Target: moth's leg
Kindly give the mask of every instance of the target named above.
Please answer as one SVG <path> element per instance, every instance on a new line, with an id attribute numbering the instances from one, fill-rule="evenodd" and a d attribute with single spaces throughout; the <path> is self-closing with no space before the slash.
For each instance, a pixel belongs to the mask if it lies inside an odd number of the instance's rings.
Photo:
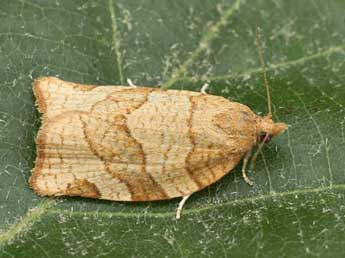
<path id="1" fill-rule="evenodd" d="M 206 92 L 209 87 L 209 84 L 207 83 L 205 83 L 202 87 L 200 91 L 202 94 L 207 94 L 207 92 Z"/>
<path id="2" fill-rule="evenodd" d="M 251 150 L 247 152 L 243 160 L 242 172 L 242 176 L 246 183 L 247 183 L 251 186 L 255 185 L 254 184 L 254 182 L 250 180 L 246 174 L 246 168 L 249 160 L 251 156 Z"/>
<path id="3" fill-rule="evenodd" d="M 256 159 L 257 161 L 258 156 L 261 152 L 264 145 L 269 138 L 271 136 L 268 134 L 266 134 L 264 138 L 258 147 L 256 152 L 254 154 L 251 160 L 250 169 L 253 169 L 255 165 Z"/>
<path id="4" fill-rule="evenodd" d="M 127 78 L 127 83 L 128 83 L 130 87 L 135 88 L 137 87 L 132 81 L 131 79 Z"/>
<path id="5" fill-rule="evenodd" d="M 191 195 L 192 194 L 184 196 L 183 196 L 181 201 L 179 203 L 178 207 L 176 211 L 176 219 L 180 219 L 182 210 L 184 205 L 187 200 Z"/>

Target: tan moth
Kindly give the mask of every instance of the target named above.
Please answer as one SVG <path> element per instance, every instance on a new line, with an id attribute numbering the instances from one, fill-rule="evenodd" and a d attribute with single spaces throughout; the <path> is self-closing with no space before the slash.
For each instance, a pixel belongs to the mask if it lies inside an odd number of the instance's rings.
<path id="1" fill-rule="evenodd" d="M 157 88 L 114 86 L 95 86 L 66 82 L 54 77 L 45 77 L 36 79 L 33 85 L 33 89 L 38 109 L 42 114 L 42 125 L 36 138 L 37 148 L 37 157 L 30 181 L 30 185 L 38 195 L 59 196 L 63 195 L 79 196 L 118 201 L 148 201 L 169 199 L 177 197 L 184 197 L 178 206 L 176 217 L 179 218 L 184 203 L 190 195 L 214 183 L 228 173 L 244 158 L 242 173 L 246 182 L 253 184 L 246 176 L 246 167 L 252 148 L 259 144 L 258 151 L 272 137 L 278 135 L 287 129 L 287 124 L 272 122 L 270 95 L 260 44 L 258 44 L 261 63 L 263 67 L 269 107 L 268 115 L 262 117 L 255 114 L 245 105 L 230 101 L 222 97 L 196 92 L 177 90 L 164 90 Z M 259 33 L 257 37 L 259 43 Z"/>

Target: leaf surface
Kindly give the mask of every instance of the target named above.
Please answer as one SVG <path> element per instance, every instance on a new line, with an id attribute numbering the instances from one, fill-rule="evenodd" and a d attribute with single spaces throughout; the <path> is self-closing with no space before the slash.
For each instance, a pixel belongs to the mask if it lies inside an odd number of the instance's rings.
<path id="1" fill-rule="evenodd" d="M 41 1 L 16 1 L 3 1 L 0 7 L 0 126 L 0 257 L 235 257 L 344 257 L 345 200 L 345 120 L 344 116 L 345 98 L 345 35 L 344 16 L 345 2 L 341 0 L 285 1 L 206 0 L 172 1 L 167 0 Z M 178 200 L 142 203 L 125 203 L 73 198 L 40 198 L 29 189 L 28 181 L 35 158 L 35 136 L 40 124 L 40 116 L 36 111 L 31 85 L 33 79 L 42 76 L 57 76 L 65 80 L 88 84 L 125 85 L 128 77 L 137 85 L 154 86 L 198 91 L 205 82 L 210 82 L 210 94 L 220 95 L 247 105 L 262 116 L 267 112 L 266 95 L 255 40 L 256 23 L 260 25 L 272 95 L 275 120 L 289 123 L 289 131 L 268 143 L 249 176 L 257 183 L 252 189 L 242 180 L 239 166 L 217 183 L 193 195 L 186 204 L 182 219 L 176 223 L 174 216 Z"/>

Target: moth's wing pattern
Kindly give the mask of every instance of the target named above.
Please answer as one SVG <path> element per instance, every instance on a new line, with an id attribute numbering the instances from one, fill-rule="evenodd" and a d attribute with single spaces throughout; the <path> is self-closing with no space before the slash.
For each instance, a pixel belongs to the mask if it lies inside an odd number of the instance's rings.
<path id="1" fill-rule="evenodd" d="M 217 181 L 235 167 L 241 159 L 245 153 L 249 151 L 255 143 L 255 114 L 247 107 L 241 104 L 235 102 L 231 102 L 221 97 L 209 95 L 203 95 L 190 98 L 192 109 L 190 120 L 190 137 L 193 144 L 192 150 L 188 155 L 186 161 L 186 166 L 189 173 L 200 189 Z"/>
<path id="2" fill-rule="evenodd" d="M 103 172 L 105 168 L 104 162 L 98 158 L 90 148 L 84 130 L 84 122 L 83 118 L 87 116 L 91 110 L 94 104 L 105 99 L 110 93 L 126 89 L 128 87 L 96 87 L 64 82 L 56 78 L 50 77 L 36 79 L 33 90 L 37 100 L 38 109 L 43 114 L 42 125 L 39 131 L 36 139 L 37 147 L 37 154 L 36 163 L 30 181 L 30 185 L 38 194 L 45 195 L 72 195 L 99 198 L 108 198 L 130 200 L 131 197 L 128 191 L 126 184 L 108 174 Z"/>
<path id="3" fill-rule="evenodd" d="M 164 91 L 147 88 L 109 87 L 95 87 L 64 82 L 55 78 L 44 78 L 37 81 L 34 90 L 39 108 L 43 115 L 43 124 L 37 138 L 37 160 L 30 182 L 35 191 L 43 195 L 75 195 L 113 200 L 134 201 L 142 201 L 166 199 L 190 194 L 211 184 L 223 176 L 237 164 L 245 152 L 249 150 L 253 144 L 254 126 L 253 120 L 254 114 L 245 106 L 214 96 L 185 91 Z"/>

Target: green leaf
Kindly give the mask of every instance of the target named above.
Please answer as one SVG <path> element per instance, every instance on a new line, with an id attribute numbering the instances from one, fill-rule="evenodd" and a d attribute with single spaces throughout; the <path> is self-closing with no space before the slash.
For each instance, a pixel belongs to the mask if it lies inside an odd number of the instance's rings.
<path id="1" fill-rule="evenodd" d="M 344 16 L 345 2 L 341 0 L 286 1 L 278 0 L 247 1 L 243 0 L 139 0 L 68 1 L 15 0 L 2 2 L 0 6 L 0 128 L 0 257 L 218 257 L 344 257 L 345 205 L 345 158 L 345 91 L 343 86 L 345 78 L 345 35 Z M 35 138 L 40 122 L 40 117 L 35 108 L 31 85 L 33 78 L 41 76 L 57 76 L 65 80 L 90 84 L 125 84 L 128 77 L 137 85 L 172 87 L 178 89 L 199 90 L 205 81 L 210 81 L 210 94 L 220 95 L 247 105 L 260 115 L 267 112 L 266 96 L 255 40 L 256 24 L 260 25 L 272 95 L 275 119 L 290 124 L 289 130 L 266 146 L 253 171 L 248 174 L 256 183 L 252 189 L 241 179 L 240 165 L 220 181 L 208 188 L 193 195 L 186 204 L 182 218 L 178 222 L 173 218 L 178 200 L 143 203 L 126 203 L 74 198 L 41 198 L 30 190 L 28 181 L 35 158 Z"/>

